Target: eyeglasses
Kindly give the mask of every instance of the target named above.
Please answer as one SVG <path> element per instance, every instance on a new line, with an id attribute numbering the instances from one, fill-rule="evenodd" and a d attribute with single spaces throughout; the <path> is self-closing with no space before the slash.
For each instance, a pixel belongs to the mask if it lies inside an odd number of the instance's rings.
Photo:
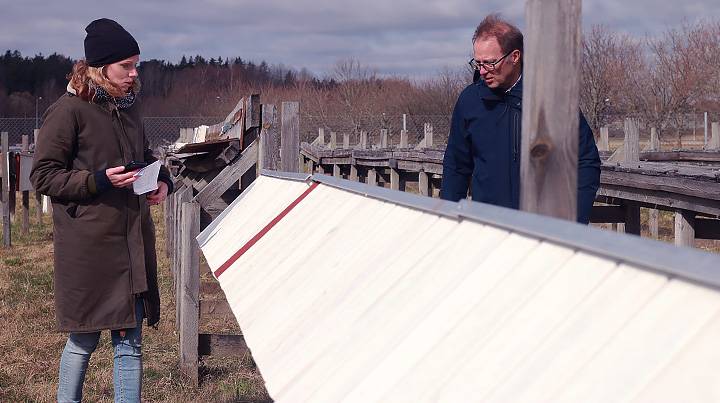
<path id="1" fill-rule="evenodd" d="M 468 61 L 468 64 L 475 70 L 481 71 L 479 70 L 484 67 L 486 71 L 491 72 L 495 70 L 498 64 L 502 62 L 507 56 L 511 54 L 514 50 L 507 53 L 499 59 L 493 62 L 479 62 L 473 58 Z"/>

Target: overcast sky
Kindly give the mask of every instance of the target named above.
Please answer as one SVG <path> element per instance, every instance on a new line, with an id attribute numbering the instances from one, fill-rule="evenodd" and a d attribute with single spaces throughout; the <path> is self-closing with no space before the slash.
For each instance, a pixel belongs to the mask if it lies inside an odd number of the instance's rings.
<path id="1" fill-rule="evenodd" d="M 206 57 L 234 57 L 308 69 L 318 75 L 328 72 L 339 59 L 353 57 L 385 74 L 394 74 L 421 77 L 430 75 L 444 68 L 462 66 L 471 54 L 470 40 L 475 26 L 487 13 L 498 12 L 524 28 L 524 1 L 416 0 L 358 0 L 354 1 L 306 0 L 233 1 L 229 0 L 196 1 L 188 0 L 102 1 L 0 0 L 0 49 L 17 49 L 24 55 L 60 53 L 75 58 L 83 57 L 84 27 L 93 19 L 104 17 L 115 19 L 134 35 L 140 44 L 142 60 L 152 58 L 178 61 L 182 55 L 200 54 Z M 720 0 L 584 0 L 583 5 L 583 28 L 599 23 L 639 37 L 659 34 L 671 27 L 705 18 L 720 18 Z"/>

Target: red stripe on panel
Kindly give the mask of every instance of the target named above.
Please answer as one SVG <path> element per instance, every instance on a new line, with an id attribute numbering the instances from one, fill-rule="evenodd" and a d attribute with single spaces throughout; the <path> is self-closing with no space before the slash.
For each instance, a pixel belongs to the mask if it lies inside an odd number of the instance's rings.
<path id="1" fill-rule="evenodd" d="M 215 271 L 215 275 L 217 278 L 245 253 L 266 234 L 306 197 L 311 192 L 320 184 L 317 182 L 313 182 L 306 191 L 305 191 L 272 220 L 235 253 L 222 265 Z"/>

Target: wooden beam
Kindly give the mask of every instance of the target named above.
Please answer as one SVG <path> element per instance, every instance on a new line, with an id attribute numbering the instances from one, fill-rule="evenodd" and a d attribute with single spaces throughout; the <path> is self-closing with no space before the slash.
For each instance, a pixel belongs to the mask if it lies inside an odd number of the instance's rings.
<path id="1" fill-rule="evenodd" d="M 298 158 L 300 146 L 299 135 L 299 102 L 283 102 L 281 112 L 281 170 L 287 172 L 299 172 L 299 160 Z"/>
<path id="2" fill-rule="evenodd" d="M 180 338 L 180 370 L 190 379 L 192 386 L 198 386 L 198 345 L 199 311 L 199 249 L 195 238 L 199 234 L 200 216 L 200 204 L 193 202 L 182 204 L 182 242 L 180 299 L 181 321 L 179 328 Z"/>
<path id="3" fill-rule="evenodd" d="M 257 173 L 259 174 L 262 169 L 273 170 L 277 170 L 281 167 L 280 158 L 280 136 L 277 109 L 274 105 L 267 104 L 262 106 L 262 126 L 260 135 L 258 165 Z"/>
<path id="4" fill-rule="evenodd" d="M 675 245 L 678 246 L 694 247 L 695 233 L 695 213 L 687 210 L 679 210 L 675 212 L 675 223 L 674 227 L 675 241 Z"/>
<path id="5" fill-rule="evenodd" d="M 204 207 L 210 204 L 214 199 L 218 198 L 235 183 L 247 172 L 256 165 L 258 156 L 257 151 L 258 147 L 257 142 L 253 142 L 243 151 L 241 157 L 233 164 L 226 167 L 206 186 L 195 196 L 194 200 L 198 202 Z M 294 159 L 297 165 L 297 158 Z"/>
<path id="6" fill-rule="evenodd" d="M 201 334 L 198 334 L 198 346 L 197 355 L 202 356 L 231 357 L 238 357 L 247 354 L 249 350 L 242 335 Z"/>
<path id="7" fill-rule="evenodd" d="M 577 181 L 580 67 L 580 41 L 581 35 L 580 22 L 581 0 L 564 0 L 558 1 L 528 0 L 526 7 L 527 32 L 525 45 L 523 74 L 524 80 L 523 100 L 520 204 L 522 210 L 574 221 L 577 215 Z"/>

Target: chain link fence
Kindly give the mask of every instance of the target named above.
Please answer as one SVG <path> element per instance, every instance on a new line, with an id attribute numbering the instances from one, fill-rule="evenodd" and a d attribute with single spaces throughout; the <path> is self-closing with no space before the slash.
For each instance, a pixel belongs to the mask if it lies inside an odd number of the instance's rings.
<path id="1" fill-rule="evenodd" d="M 337 116 L 322 117 L 309 115 L 302 115 L 300 120 L 301 132 L 301 141 L 311 142 L 317 137 L 319 128 L 324 128 L 329 139 L 329 132 L 334 131 L 340 136 L 346 133 L 351 134 L 351 143 L 356 145 L 358 132 L 362 130 L 368 132 L 370 144 L 379 143 L 380 130 L 384 128 L 389 130 L 391 141 L 394 145 L 399 143 L 400 130 L 406 127 L 408 131 L 408 139 L 411 144 L 419 142 L 423 137 L 424 124 L 429 122 L 433 127 L 434 140 L 436 144 L 442 144 L 446 141 L 449 132 L 450 116 L 444 115 L 392 115 L 370 116 L 352 119 L 347 117 Z M 169 144 L 177 140 L 181 128 L 190 128 L 202 125 L 210 125 L 221 122 L 224 118 L 219 116 L 191 117 L 185 116 L 176 117 L 144 117 L 143 122 L 146 136 L 152 147 Z M 13 145 L 21 143 L 22 135 L 30 135 L 32 140 L 33 130 L 43 122 L 38 122 L 33 118 L 0 118 L 0 132 L 9 132 L 9 143 Z"/>

